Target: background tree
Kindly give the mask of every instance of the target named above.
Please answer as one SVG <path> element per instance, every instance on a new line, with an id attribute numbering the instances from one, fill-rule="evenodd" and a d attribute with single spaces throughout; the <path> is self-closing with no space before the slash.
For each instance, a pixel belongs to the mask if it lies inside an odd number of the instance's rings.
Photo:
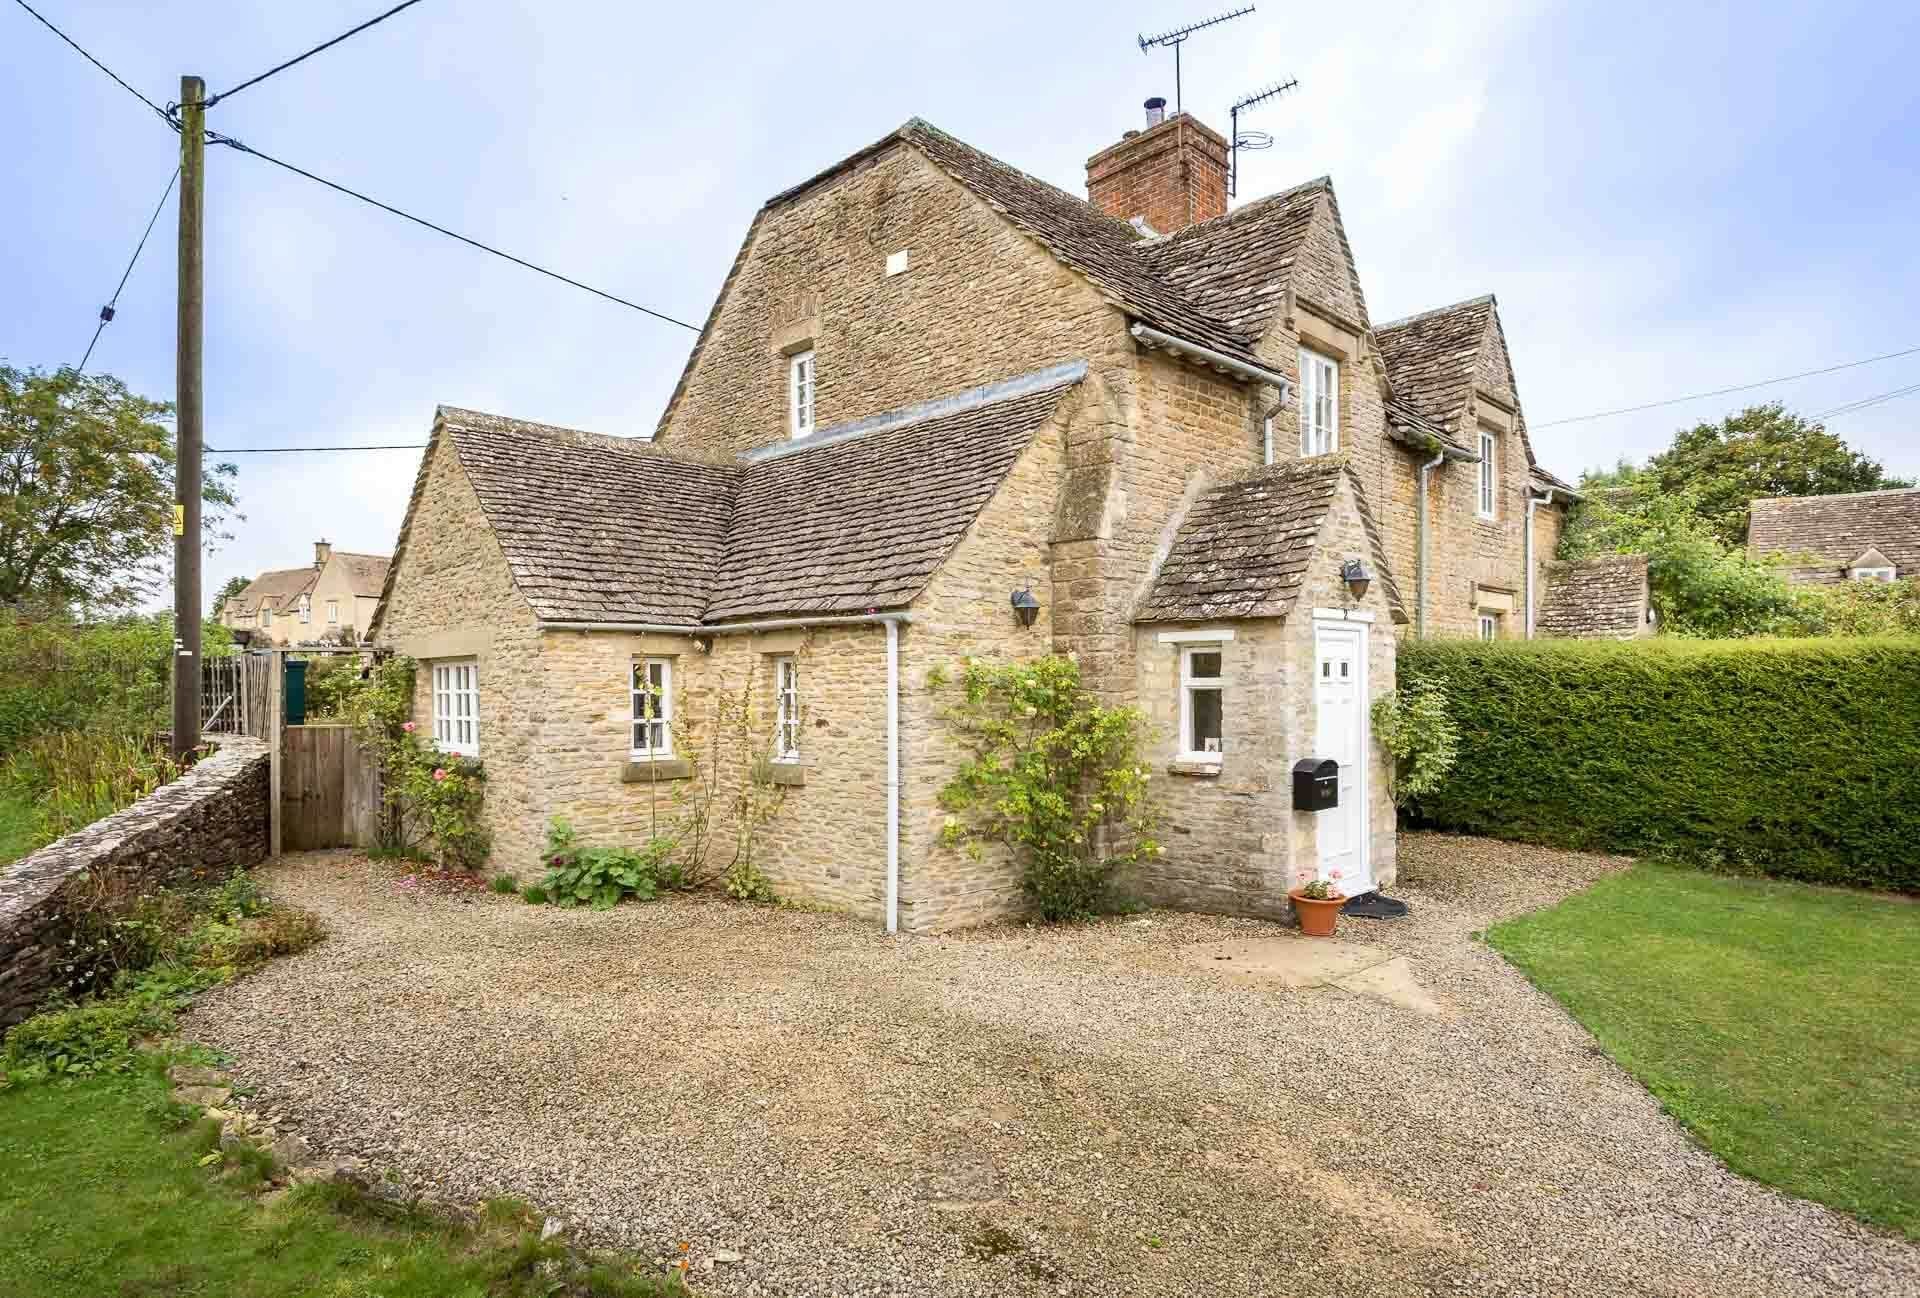
<path id="1" fill-rule="evenodd" d="M 226 603 L 238 595 L 251 583 L 249 578 L 242 576 L 236 576 L 228 579 L 216 593 L 212 604 L 210 620 L 216 622 L 220 620 Z"/>
<path id="2" fill-rule="evenodd" d="M 50 372 L 0 365 L 0 603 L 111 608 L 132 605 L 161 585 L 160 562 L 171 552 L 175 470 L 172 434 L 165 424 L 172 407 L 132 394 L 122 382 L 108 375 L 80 375 L 69 366 Z M 203 529 L 209 545 L 229 537 L 221 526 L 234 507 L 233 464 L 215 464 L 203 477 Z"/>
<path id="3" fill-rule="evenodd" d="M 1701 423 L 1678 432 L 1667 450 L 1653 456 L 1639 480 L 1661 494 L 1691 493 L 1695 512 L 1725 546 L 1745 544 L 1752 498 L 1836 494 L 1913 485 L 1910 481 L 1886 476 L 1882 464 L 1855 450 L 1819 424 L 1789 412 L 1778 402 L 1748 408 L 1714 423 Z"/>

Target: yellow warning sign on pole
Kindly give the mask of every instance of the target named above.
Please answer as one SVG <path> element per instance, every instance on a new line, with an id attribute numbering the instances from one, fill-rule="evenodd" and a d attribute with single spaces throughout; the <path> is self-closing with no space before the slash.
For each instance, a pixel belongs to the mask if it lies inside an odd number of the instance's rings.
<path id="1" fill-rule="evenodd" d="M 184 536 L 184 505 L 176 502 L 173 507 L 173 535 L 178 536 Z"/>

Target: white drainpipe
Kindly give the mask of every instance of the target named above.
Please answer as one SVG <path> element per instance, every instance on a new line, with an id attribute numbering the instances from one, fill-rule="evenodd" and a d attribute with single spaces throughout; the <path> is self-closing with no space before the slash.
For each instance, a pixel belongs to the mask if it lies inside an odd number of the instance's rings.
<path id="1" fill-rule="evenodd" d="M 880 623 L 884 625 L 887 651 L 886 684 L 887 759 L 885 776 L 887 840 L 885 888 L 885 929 L 890 934 L 898 931 L 900 793 L 898 632 L 901 624 L 913 621 L 910 614 L 901 612 L 812 617 L 794 617 L 709 625 L 567 621 L 542 621 L 541 630 L 661 634 L 689 637 L 715 636 L 792 628 Z"/>
<path id="2" fill-rule="evenodd" d="M 1554 503 L 1554 490 L 1548 489 L 1542 497 L 1535 497 L 1529 488 L 1527 502 L 1524 542 L 1525 564 L 1525 596 L 1526 600 L 1525 637 L 1530 640 L 1535 635 L 1535 575 L 1534 552 L 1534 516 L 1537 505 Z"/>
<path id="3" fill-rule="evenodd" d="M 1419 467 L 1417 500 L 1418 566 L 1416 601 L 1416 637 L 1426 636 L 1428 597 L 1429 508 L 1428 501 L 1428 486 L 1430 472 L 1441 465 L 1446 458 L 1446 451 L 1443 447 L 1432 459 Z"/>

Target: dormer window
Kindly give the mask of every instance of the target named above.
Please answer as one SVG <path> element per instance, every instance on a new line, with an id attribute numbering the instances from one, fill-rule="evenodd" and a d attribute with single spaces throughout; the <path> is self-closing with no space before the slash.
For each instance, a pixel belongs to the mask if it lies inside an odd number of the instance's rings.
<path id="1" fill-rule="evenodd" d="M 1331 453 L 1339 449 L 1338 421 L 1339 413 L 1338 361 L 1304 347 L 1299 350 L 1301 457 L 1310 457 Z"/>
<path id="2" fill-rule="evenodd" d="M 1893 582 L 1896 577 L 1896 569 L 1890 566 L 1876 566 L 1872 567 L 1856 567 L 1849 570 L 1849 579 L 1864 581 Z"/>
<path id="3" fill-rule="evenodd" d="M 805 437 L 814 431 L 815 399 L 815 353 L 810 349 L 796 353 L 789 358 L 789 387 L 791 436 L 795 438 Z"/>

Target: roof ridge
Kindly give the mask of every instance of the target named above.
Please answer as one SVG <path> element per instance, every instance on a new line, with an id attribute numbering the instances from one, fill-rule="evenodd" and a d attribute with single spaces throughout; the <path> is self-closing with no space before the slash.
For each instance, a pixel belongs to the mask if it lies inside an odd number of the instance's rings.
<path id="1" fill-rule="evenodd" d="M 898 134 L 910 141 L 909 130 L 920 129 L 937 136 L 952 145 L 971 152 L 989 164 L 1051 191 L 1055 194 L 1085 209 L 1087 214 L 1123 234 L 1135 245 L 1157 242 L 1148 238 L 1128 221 L 1112 216 L 1083 196 L 1072 193 L 1049 181 L 1026 171 L 916 116 Z"/>
<path id="2" fill-rule="evenodd" d="M 1484 305 L 1497 305 L 1496 295 L 1491 292 L 1453 303 L 1429 309 L 1372 326 L 1375 333 L 1413 323 L 1419 320 L 1473 306 Z"/>
<path id="3" fill-rule="evenodd" d="M 823 429 L 804 438 L 753 448 L 738 456 L 746 464 L 754 464 L 880 432 L 907 427 L 929 420 L 1080 382 L 1089 370 L 1085 359 L 1059 364 L 941 397 L 934 398 Z"/>
<path id="4" fill-rule="evenodd" d="M 1331 174 L 1322 175 L 1250 201 L 1219 216 L 1192 224 L 1157 239 L 1143 241 L 1143 250 L 1147 247 L 1159 248 L 1175 244 L 1201 233 L 1212 232 L 1231 224 L 1243 217 L 1250 219 L 1281 200 L 1296 196 L 1308 190 L 1321 189 L 1332 192 Z"/>
<path id="5" fill-rule="evenodd" d="M 637 455 L 650 456 L 685 464 L 724 468 L 728 467 L 700 457 L 680 454 L 663 446 L 654 437 L 639 435 L 626 436 L 539 422 L 496 413 L 442 405 L 436 409 L 436 419 L 455 431 L 514 434 L 586 446 L 600 447 Z"/>
<path id="6" fill-rule="evenodd" d="M 1752 498 L 1749 505 L 1779 501 L 1810 501 L 1844 499 L 1874 496 L 1881 496 L 1916 493 L 1920 493 L 1920 485 L 1907 487 L 1884 488 L 1867 491 L 1844 493 L 1830 493 L 1818 495 L 1790 495 Z"/>

